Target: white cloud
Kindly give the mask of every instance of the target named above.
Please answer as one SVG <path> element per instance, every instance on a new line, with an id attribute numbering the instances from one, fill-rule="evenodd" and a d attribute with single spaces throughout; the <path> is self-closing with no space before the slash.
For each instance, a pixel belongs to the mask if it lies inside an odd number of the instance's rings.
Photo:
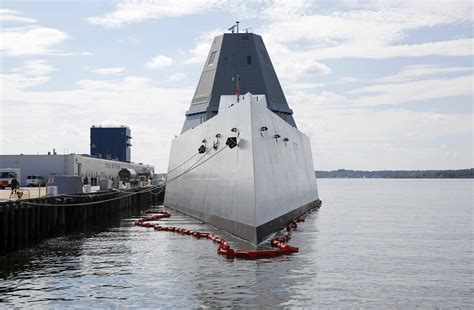
<path id="1" fill-rule="evenodd" d="M 415 2 L 397 1 L 385 2 L 375 1 L 355 4 L 348 3 L 346 8 L 322 11 L 314 1 L 299 0 L 291 1 L 278 0 L 262 2 L 258 1 L 248 1 L 244 3 L 237 3 L 230 1 L 202 0 L 186 2 L 182 5 L 174 5 L 171 0 L 161 1 L 121 1 L 117 3 L 114 10 L 99 17 L 88 18 L 89 22 L 107 27 L 117 27 L 127 24 L 160 19 L 166 17 L 174 17 L 223 10 L 242 16 L 253 17 L 252 13 L 258 8 L 260 17 L 268 21 L 260 30 L 266 40 L 277 49 L 294 46 L 299 42 L 304 42 L 300 52 L 300 57 L 314 60 L 323 59 L 358 58 L 379 59 L 397 57 L 416 57 L 432 55 L 463 56 L 472 56 L 473 41 L 468 38 L 455 38 L 451 40 L 405 44 L 403 42 L 412 30 L 451 24 L 468 24 L 473 21 L 472 6 L 469 2 L 458 2 L 448 5 L 444 2 Z M 210 32 L 201 34 L 186 63 L 201 63 L 207 54 L 210 41 L 215 34 Z M 219 30 L 219 35 L 224 31 Z"/>
<path id="2" fill-rule="evenodd" d="M 444 98 L 455 96 L 472 95 L 473 91 L 474 80 L 472 75 L 458 77 L 422 80 L 416 81 L 411 81 L 404 83 L 392 83 L 378 84 L 360 88 L 349 92 L 355 94 L 366 94 L 354 100 L 356 103 L 369 106 L 395 104 L 433 99 Z"/>
<path id="3" fill-rule="evenodd" d="M 419 79 L 422 77 L 437 75 L 441 75 L 445 76 L 449 74 L 463 73 L 472 72 L 474 68 L 470 67 L 442 67 L 438 65 L 410 65 L 405 67 L 398 73 L 394 75 L 381 78 L 377 79 L 377 82 L 394 82 L 392 83 L 401 82 L 405 82 Z"/>
<path id="4" fill-rule="evenodd" d="M 45 27 L 40 25 L 37 20 L 27 17 L 21 16 L 20 12 L 6 9 L 0 9 L 0 19 L 2 26 L 0 29 L 0 51 L 2 51 L 2 56 L 19 56 L 40 55 L 63 56 L 88 56 L 93 54 L 89 52 L 64 52 L 57 49 L 57 46 L 70 38 L 69 35 L 55 28 Z M 17 27 L 4 27 L 9 22 L 13 22 L 25 24 L 30 24 Z"/>
<path id="5" fill-rule="evenodd" d="M 27 55 L 48 54 L 57 52 L 53 48 L 67 39 L 68 35 L 60 30 L 39 25 L 37 20 L 28 17 L 22 16 L 20 12 L 6 9 L 0 9 L 0 21 L 3 27 L 0 30 L 0 50 L 7 56 L 20 56 Z M 26 24 L 34 24 L 34 25 L 6 28 L 3 24 L 11 22 Z"/>
<path id="6" fill-rule="evenodd" d="M 46 54 L 52 51 L 55 46 L 63 42 L 68 38 L 67 34 L 57 29 L 37 26 L 28 26 L 30 27 L 10 28 L 5 28 L 1 29 L 1 38 L 0 49 L 9 56 L 33 55 L 36 54 Z"/>
<path id="7" fill-rule="evenodd" d="M 269 21 L 262 29 L 262 33 L 269 47 L 274 50 L 287 50 L 296 56 L 315 60 L 328 59 L 353 58 L 380 59 L 398 57 L 417 57 L 434 55 L 453 56 L 469 56 L 473 54 L 473 39 L 455 37 L 443 41 L 404 43 L 405 39 L 409 38 L 410 31 L 432 27 L 453 24 L 469 25 L 472 21 L 472 5 L 467 2 L 458 2 L 448 5 L 442 2 L 435 3 L 431 2 L 398 2 L 386 5 L 375 3 L 367 4 L 368 9 L 355 8 L 351 7 L 347 10 L 334 10 L 322 13 L 308 7 L 308 3 L 302 1 L 289 4 L 296 9 L 280 8 L 275 8 L 279 3 L 274 3 L 264 12 Z"/>
<path id="8" fill-rule="evenodd" d="M 173 64 L 173 62 L 172 58 L 169 57 L 164 55 L 159 55 L 155 57 L 147 63 L 147 67 L 151 69 L 161 69 L 169 66 Z"/>
<path id="9" fill-rule="evenodd" d="M 313 6 L 311 1 L 303 0 L 295 0 L 291 1 L 283 0 L 276 0 L 271 2 L 267 6 L 262 9 L 261 15 L 272 20 L 291 20 L 295 17 L 310 14 L 312 11 Z"/>
<path id="10" fill-rule="evenodd" d="M 118 39 L 117 42 L 122 43 L 136 44 L 140 44 L 142 41 L 142 39 L 134 36 L 128 36 L 124 39 Z"/>
<path id="11" fill-rule="evenodd" d="M 27 24 L 35 23 L 38 21 L 37 20 L 30 18 L 22 16 L 20 16 L 20 13 L 16 11 L 12 10 L 4 9 L 0 9 L 0 22 L 3 26 L 4 23 L 12 22 L 21 23 L 29 23 Z"/>
<path id="12" fill-rule="evenodd" d="M 366 78 L 344 77 L 338 78 L 338 83 L 350 83 L 354 84 L 357 83 L 362 84 L 360 83 L 376 85 L 391 83 L 404 83 L 412 81 L 427 80 L 427 78 L 435 78 L 433 77 L 448 78 L 458 76 L 461 74 L 472 73 L 474 70 L 472 67 L 452 67 L 429 64 L 422 64 L 420 65 L 408 65 L 404 67 L 397 73 L 391 75 L 374 78 Z M 356 89 L 352 92 L 354 93 L 362 92 Z"/>
<path id="13" fill-rule="evenodd" d="M 303 88 L 303 85 L 298 85 L 297 81 L 300 81 L 306 78 L 311 78 L 317 76 L 331 74 L 332 70 L 326 65 L 320 62 L 316 61 L 312 55 L 306 55 L 302 53 L 296 53 L 281 45 L 277 47 L 273 44 L 266 44 L 271 59 L 280 80 L 284 84 L 284 88 Z M 197 45 L 190 51 L 188 58 L 185 61 L 186 64 L 203 64 L 209 52 L 213 39 L 217 36 L 221 35 L 225 31 L 221 29 L 215 29 L 209 31 L 201 32 L 195 40 Z M 300 82 L 308 85 L 308 83 Z"/>
<path id="14" fill-rule="evenodd" d="M 363 81 L 363 79 L 352 77 L 346 76 L 348 77 L 342 77 L 338 79 L 338 82 L 341 83 L 357 83 Z"/>
<path id="15" fill-rule="evenodd" d="M 4 90 L 9 88 L 22 89 L 33 86 L 39 85 L 48 82 L 51 78 L 47 76 L 28 76 L 23 74 L 15 73 L 10 74 L 0 74 L 0 79 L 2 83 L 1 87 L 2 93 L 2 101 L 3 99 L 3 93 L 6 91 Z M 7 114 L 2 114 L 5 115 Z"/>
<path id="16" fill-rule="evenodd" d="M 303 57 L 300 58 L 296 57 L 288 57 L 284 59 L 277 56 L 274 61 L 275 69 L 280 79 L 282 84 L 286 87 L 292 87 L 288 85 L 293 85 L 293 87 L 299 87 L 295 85 L 298 81 L 302 81 L 308 78 L 314 78 L 321 75 L 327 75 L 332 73 L 332 70 L 326 65 L 316 61 L 312 59 L 306 59 Z M 298 82 L 301 83 L 308 84 L 303 82 Z M 270 57 L 272 56 L 270 53 Z"/>
<path id="17" fill-rule="evenodd" d="M 393 4 L 367 3 L 363 9 L 350 7 L 346 10 L 331 10 L 327 11 L 317 10 L 317 6 L 310 1 L 274 1 L 263 3 L 261 14 L 268 22 L 260 29 L 275 68 L 284 87 L 297 87 L 295 82 L 306 83 L 308 78 L 331 73 L 331 69 L 320 61 L 326 59 L 357 58 L 372 59 L 383 59 L 401 57 L 447 56 L 473 56 L 474 39 L 455 37 L 449 40 L 426 42 L 403 43 L 409 37 L 410 31 L 430 27 L 453 24 L 469 23 L 472 19 L 469 13 L 473 8 L 467 3 L 458 3 L 448 6 L 439 3 L 429 4 L 411 4 L 403 2 Z M 201 33 L 196 39 L 196 43 L 185 63 L 203 63 L 208 53 L 213 38 L 223 33 L 221 29 Z"/>
<path id="18" fill-rule="evenodd" d="M 125 67 L 111 67 L 109 68 L 100 68 L 91 70 L 91 72 L 101 75 L 112 75 L 122 73 L 125 71 Z"/>
<path id="19" fill-rule="evenodd" d="M 472 47 L 474 44 L 474 39 L 456 39 L 444 41 L 415 44 L 393 45 L 388 46 L 380 45 L 379 42 L 353 42 L 345 44 L 341 44 L 333 47 L 322 48 L 315 51 L 306 51 L 302 53 L 316 58 L 314 59 L 331 59 L 350 58 L 373 59 L 384 59 L 398 57 L 412 57 L 435 56 L 469 56 L 473 55 L 473 51 Z"/>
<path id="20" fill-rule="evenodd" d="M 33 60 L 29 61 L 26 61 L 22 67 L 15 68 L 11 70 L 9 74 L 1 74 L 0 79 L 2 82 L 2 90 L 12 88 L 21 89 L 46 83 L 51 79 L 50 74 L 57 70 L 57 69 L 52 66 L 44 60 Z"/>
<path id="21" fill-rule="evenodd" d="M 73 89 L 57 91 L 30 91 L 21 86 L 22 80 L 28 78 L 18 70 L 18 72 L 1 76 L 2 86 L 2 98 L 0 107 L 8 118 L 3 118 L 0 127 L 4 136 L 32 136 L 31 129 L 34 129 L 34 139 L 30 139 L 28 144 L 19 144 L 15 139 L 2 141 L 2 150 L 11 153 L 44 153 L 53 148 L 60 149 L 67 148 L 72 152 L 89 153 L 89 127 L 94 124 L 125 124 L 131 127 L 134 140 L 132 159 L 137 162 L 154 163 L 158 171 L 165 171 L 168 163 L 170 143 L 174 136 L 180 133 L 185 113 L 194 90 L 190 88 L 163 88 L 148 78 L 129 76 L 108 81 L 94 80 L 79 80 Z M 18 127 L 19 123 L 28 125 Z M 35 114 L 30 113 L 34 108 Z"/>
<path id="22" fill-rule="evenodd" d="M 26 76 L 43 76 L 48 75 L 57 70 L 45 60 L 28 60 L 30 61 L 25 61 L 25 62 L 24 66 L 17 68 L 11 70 L 10 72 L 18 73 L 22 73 Z"/>
<path id="23" fill-rule="evenodd" d="M 150 0 L 136 0 L 134 1 L 121 1 L 116 4 L 114 10 L 101 16 L 86 18 L 89 23 L 102 26 L 106 28 L 115 28 L 120 27 L 126 24 L 130 24 L 142 22 L 148 20 L 157 20 L 168 17 L 175 17 L 201 13 L 205 11 L 212 10 L 221 5 L 220 1 L 214 0 L 201 0 L 183 1 L 181 4 L 171 0 L 162 0 L 158 1 Z"/>
<path id="24" fill-rule="evenodd" d="M 224 0 L 188 0 L 182 1 L 178 4 L 172 0 L 136 0 L 132 1 L 122 0 L 117 2 L 113 10 L 100 16 L 90 17 L 86 19 L 89 23 L 109 28 L 117 28 L 129 24 L 133 24 L 148 21 L 154 21 L 169 17 L 177 17 L 203 13 L 227 11 L 233 15 L 248 19 L 264 16 L 276 18 L 304 12 L 308 12 L 311 7 L 311 2 L 303 0 L 286 1 L 282 0 L 272 1 L 261 1 L 257 0 L 244 2 Z"/>
<path id="25" fill-rule="evenodd" d="M 472 22 L 472 5 L 468 2 L 458 2 L 448 5 L 442 2 L 394 2 L 383 5 L 373 4 L 368 8 L 335 9 L 327 11 L 307 9 L 308 3 L 301 3 L 298 9 L 288 11 L 285 18 L 278 15 L 266 14 L 271 21 L 265 28 L 269 34 L 273 35 L 277 42 L 296 42 L 302 39 L 317 41 L 324 39 L 353 42 L 378 42 L 384 45 L 405 39 L 409 30 L 457 23 L 467 23 Z M 278 2 L 271 5 L 278 6 Z M 333 42 L 339 44 L 340 42 Z"/>
<path id="26" fill-rule="evenodd" d="M 194 48 L 190 51 L 188 59 L 184 60 L 186 64 L 203 64 L 205 61 L 209 52 L 214 37 L 221 35 L 225 31 L 221 29 L 215 29 L 213 30 L 201 32 L 195 40 L 196 44 Z"/>
<path id="27" fill-rule="evenodd" d="M 291 83 L 286 85 L 285 90 L 307 90 L 315 88 L 319 88 L 324 86 L 324 84 L 320 83 L 310 83 L 298 82 L 294 82 L 296 83 Z"/>
<path id="28" fill-rule="evenodd" d="M 4 149 L 12 153 L 45 152 L 54 147 L 61 149 L 66 148 L 79 153 L 87 153 L 89 144 L 87 130 L 93 124 L 122 123 L 130 126 L 134 137 L 133 160 L 157 164 L 157 171 L 166 171 L 170 142 L 173 136 L 179 132 L 194 88 L 161 88 L 148 78 L 128 76 L 120 79 L 107 81 L 89 80 L 78 81 L 75 89 L 64 91 L 27 91 L 18 84 L 6 83 L 2 76 L 2 112 L 10 116 L 1 124 L 3 135 L 13 135 L 9 128 L 15 128 L 16 135 L 28 135 L 31 128 L 35 128 L 35 137 L 30 144 L 20 146 L 14 141 L 2 140 Z M 471 115 L 443 115 L 433 112 L 416 112 L 396 110 L 376 111 L 355 109 L 346 97 L 326 91 L 315 93 L 297 92 L 287 97 L 294 111 L 298 127 L 311 138 L 317 169 L 340 168 L 343 162 L 345 167 L 363 169 L 435 168 L 434 163 L 446 164 L 454 155 L 443 149 L 436 149 L 436 143 L 418 146 L 426 141 L 449 135 L 465 134 L 471 131 Z M 457 150 L 456 160 L 451 167 L 469 166 L 468 155 L 461 152 L 462 148 Z M 11 80 L 24 76 L 25 70 L 19 69 L 8 75 Z M 51 74 L 54 70 L 39 67 L 35 76 Z M 28 116 L 33 106 L 40 106 L 33 117 Z M 19 122 L 28 122 L 29 126 L 13 126 Z M 71 134 L 78 138 L 71 141 Z M 130 110 L 130 104 L 135 108 Z"/>
<path id="29" fill-rule="evenodd" d="M 332 73 L 332 70 L 326 65 L 310 59 L 308 60 L 301 58 L 302 59 L 294 58 L 290 58 L 285 61 L 278 60 L 276 64 L 283 76 L 287 76 L 291 75 L 296 78 L 300 78 L 304 75 L 316 76 L 319 75 L 326 75 Z"/>
<path id="30" fill-rule="evenodd" d="M 459 33 L 458 29 L 472 24 L 472 5 L 464 3 L 409 2 L 393 3 L 365 2 L 357 6 L 334 9 L 325 9 L 310 1 L 247 1 L 243 4 L 232 1 L 195 1 L 177 5 L 168 1 L 126 1 L 115 2 L 113 11 L 87 20 L 91 23 L 111 28 L 163 18 L 224 11 L 234 16 L 259 17 L 264 26 L 255 25 L 253 30 L 262 35 L 295 116 L 297 126 L 311 137 L 317 168 L 401 169 L 452 168 L 471 165 L 472 141 L 465 138 L 452 147 L 439 146 L 460 137 L 472 137 L 472 115 L 426 111 L 408 111 L 394 105 L 404 102 L 446 98 L 447 105 L 453 101 L 449 97 L 472 93 L 472 68 L 431 65 L 406 66 L 398 73 L 375 80 L 346 77 L 339 81 L 358 82 L 365 86 L 344 94 L 323 90 L 321 86 L 331 86 L 331 68 L 342 76 L 351 75 L 335 59 L 351 58 L 382 59 L 399 57 L 448 56 L 471 56 L 473 43 L 470 32 Z M 122 123 L 131 126 L 134 139 L 133 160 L 157 164 L 158 171 L 164 171 L 167 165 L 171 138 L 180 131 L 194 88 L 164 88 L 150 79 L 138 76 L 119 76 L 107 81 L 90 78 L 80 80 L 68 90 L 38 90 L 32 87 L 49 81 L 56 69 L 43 60 L 31 60 L 1 76 L 1 114 L 12 116 L 0 123 L 2 149 L 13 153 L 44 152 L 53 147 L 88 153 L 88 129 L 91 124 Z M 8 22 L 24 23 L 21 28 L 2 28 L 1 48 L 5 56 L 40 55 L 75 55 L 57 49 L 69 36 L 59 30 L 38 25 L 35 20 L 13 11 L 0 10 Z M 194 47 L 180 56 L 187 57 L 184 63 L 204 63 L 214 36 L 222 34 L 226 28 L 202 32 L 197 36 Z M 172 81 L 184 78 L 186 74 L 171 66 L 177 61 L 163 55 L 159 55 L 146 64 L 150 69 L 170 67 L 168 79 Z M 32 127 L 35 132 L 30 144 L 22 145 L 5 137 L 30 134 Z M 124 34 L 119 42 L 141 43 Z M 435 35 L 411 36 L 417 30 Z M 454 26 L 445 32 L 437 33 L 438 28 Z M 112 74 L 115 68 L 96 68 Z M 317 81 L 324 75 L 324 85 Z M 29 123 L 18 128 L 17 123 Z M 381 72 L 376 67 L 372 73 Z M 378 104 L 389 105 L 382 108 Z"/>
<path id="31" fill-rule="evenodd" d="M 318 93 L 297 92 L 288 96 L 299 129 L 307 134 L 311 140 L 316 169 L 337 169 L 342 167 L 356 169 L 422 169 L 463 168 L 471 166 L 471 155 L 469 137 L 472 133 L 472 114 L 443 114 L 427 111 L 410 111 L 397 109 L 389 110 L 376 110 L 355 108 L 350 99 L 332 92 L 322 91 Z M 447 149 L 442 149 L 439 142 L 448 139 L 447 137 L 465 137 L 455 148 Z M 453 150 L 457 152 L 454 159 Z"/>
<path id="32" fill-rule="evenodd" d="M 91 56 L 94 54 L 90 52 L 47 52 L 49 53 L 44 53 L 44 55 L 55 56 Z"/>
<path id="33" fill-rule="evenodd" d="M 182 72 L 179 72 L 175 73 L 168 77 L 168 79 L 172 81 L 176 81 L 185 79 L 188 75 L 187 73 Z"/>

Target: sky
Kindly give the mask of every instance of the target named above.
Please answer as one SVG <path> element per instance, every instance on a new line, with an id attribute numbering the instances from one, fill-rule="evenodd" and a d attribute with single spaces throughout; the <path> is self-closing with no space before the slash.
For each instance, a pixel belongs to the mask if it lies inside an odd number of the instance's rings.
<path id="1" fill-rule="evenodd" d="M 91 125 L 128 125 L 132 132 L 132 161 L 154 164 L 157 172 L 166 172 L 171 141 L 180 132 L 213 38 L 223 33 L 239 19 L 241 27 L 262 36 L 299 129 L 310 137 L 315 170 L 351 169 L 374 170 L 401 169 L 457 169 L 473 167 L 473 4 L 468 1 L 271 1 L 230 1 L 224 0 L 168 1 L 164 0 L 102 1 L 5 1 L 0 2 L 1 35 L 0 40 L 0 100 L 0 154 L 44 154 L 55 148 L 58 153 L 89 153 L 89 132 Z"/>

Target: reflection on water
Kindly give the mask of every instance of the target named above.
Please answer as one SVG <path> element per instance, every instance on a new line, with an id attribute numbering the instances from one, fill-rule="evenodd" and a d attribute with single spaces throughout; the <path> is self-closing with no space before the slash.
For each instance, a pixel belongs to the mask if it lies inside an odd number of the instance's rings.
<path id="1" fill-rule="evenodd" d="M 125 219 L 115 227 L 95 232 L 84 233 L 48 240 L 34 247 L 0 258 L 0 299 L 4 306 L 64 307 L 73 305 L 77 307 L 168 307 L 185 308 L 203 306 L 212 308 L 231 306 L 248 307 L 350 307 L 379 308 L 383 307 L 472 308 L 473 289 L 472 242 L 472 180 L 319 180 L 323 208 L 309 217 L 294 234 L 290 244 L 300 247 L 300 252 L 292 256 L 254 261 L 229 260 L 216 254 L 216 244 L 205 240 L 199 240 L 176 234 L 155 231 L 133 226 L 133 216 Z M 167 224 L 203 231 L 214 231 L 211 227 L 175 212 Z"/>

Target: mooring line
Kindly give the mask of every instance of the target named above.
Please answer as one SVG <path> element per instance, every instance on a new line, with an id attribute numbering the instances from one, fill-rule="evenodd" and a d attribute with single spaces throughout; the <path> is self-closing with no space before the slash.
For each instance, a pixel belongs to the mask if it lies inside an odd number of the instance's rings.
<path id="1" fill-rule="evenodd" d="M 203 164 L 227 148 L 228 146 L 226 145 L 208 158 L 201 162 L 200 162 L 204 156 L 202 157 L 195 163 L 189 168 L 180 174 L 173 178 L 168 180 L 161 184 L 156 186 L 152 186 L 143 190 L 131 193 L 118 197 L 98 201 L 81 203 L 65 204 L 59 204 L 37 203 L 23 201 L 21 201 L 18 203 L 29 205 L 52 206 L 72 206 L 87 205 L 98 204 L 117 200 L 136 195 L 148 192 L 151 192 L 151 194 L 158 195 L 164 190 L 166 185 L 174 181 L 183 175 L 195 169 Z M 79 195 L 82 197 L 86 197 L 94 195 L 92 192 L 90 195 Z M 97 195 L 114 194 L 112 193 L 101 193 Z M 159 193 L 154 193 L 152 192 L 159 189 Z M 119 193 L 124 193 L 124 191 L 116 191 Z M 204 155 L 206 155 L 210 152 L 208 152 Z"/>

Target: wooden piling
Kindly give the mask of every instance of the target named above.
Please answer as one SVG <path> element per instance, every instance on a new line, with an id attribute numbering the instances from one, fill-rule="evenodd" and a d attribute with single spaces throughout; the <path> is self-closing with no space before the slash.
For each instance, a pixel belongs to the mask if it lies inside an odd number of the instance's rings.
<path id="1" fill-rule="evenodd" d="M 119 216 L 130 216 L 136 211 L 162 202 L 163 194 L 156 195 L 141 188 L 122 191 L 113 191 L 82 195 L 46 197 L 16 201 L 0 202 L 0 257 L 20 248 L 26 246 L 42 239 L 59 236 L 78 230 L 89 229 L 93 227 L 102 227 L 111 223 Z M 117 198 L 116 200 L 108 201 L 108 200 Z"/>
<path id="2" fill-rule="evenodd" d="M 28 237 L 29 227 L 28 222 L 29 214 L 29 210 L 27 205 L 24 205 L 20 203 L 20 207 L 22 210 L 22 216 L 21 223 L 23 232 L 22 237 L 22 244 L 28 243 Z"/>
<path id="3" fill-rule="evenodd" d="M 8 231 L 8 206 L 6 205 L 2 205 L 4 206 L 0 206 L 0 226 L 1 224 L 0 231 L 0 255 L 3 255 L 7 253 L 7 249 Z"/>

